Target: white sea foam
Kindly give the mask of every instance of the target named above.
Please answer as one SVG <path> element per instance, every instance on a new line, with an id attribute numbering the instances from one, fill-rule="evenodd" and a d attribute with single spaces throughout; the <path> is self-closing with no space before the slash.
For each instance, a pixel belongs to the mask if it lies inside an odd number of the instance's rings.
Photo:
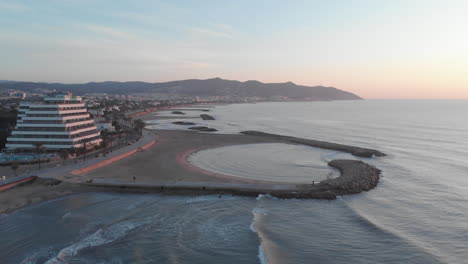
<path id="1" fill-rule="evenodd" d="M 52 248 L 50 247 L 46 247 L 48 248 L 43 248 L 35 252 L 31 255 L 19 263 L 22 264 L 37 264 L 40 259 L 47 258 L 48 256 L 52 256 L 51 250 Z"/>
<path id="2" fill-rule="evenodd" d="M 259 240 L 260 241 L 258 257 L 261 264 L 271 263 L 269 264 L 278 263 L 288 263 L 285 252 L 282 251 L 280 247 L 277 246 L 275 242 L 271 240 L 270 236 L 267 234 L 265 225 L 264 220 L 267 215 L 267 210 L 264 208 L 257 207 L 252 210 L 253 220 L 250 226 L 250 230 L 255 233 L 256 233 Z"/>
<path id="3" fill-rule="evenodd" d="M 207 195 L 203 196 L 198 196 L 187 200 L 186 203 L 191 204 L 189 203 L 201 202 L 212 201 L 221 200 L 225 201 L 228 200 L 232 200 L 241 199 L 240 197 L 236 197 L 231 195 Z"/>
<path id="4" fill-rule="evenodd" d="M 76 243 L 62 249 L 57 255 L 57 256 L 47 261 L 46 264 L 51 264 L 66 263 L 68 259 L 72 257 L 77 255 L 80 251 L 87 248 L 91 248 L 111 243 L 120 238 L 125 237 L 128 233 L 137 228 L 145 224 L 145 222 L 132 222 L 128 221 L 126 222 L 121 222 L 113 225 L 109 227 L 100 229 Z"/>
<path id="5" fill-rule="evenodd" d="M 278 200 L 278 198 L 270 195 L 268 194 L 259 194 L 257 198 L 255 199 L 259 201 L 259 200 L 266 199 L 271 199 Z"/>
<path id="6" fill-rule="evenodd" d="M 258 251 L 258 257 L 260 261 L 261 264 L 265 264 L 267 263 L 262 246 L 262 240 L 260 235 L 255 227 L 256 226 L 256 222 L 258 219 L 258 214 L 262 214 L 264 211 L 264 209 L 255 207 L 257 208 L 252 209 L 253 218 L 252 222 L 249 227 L 252 232 L 257 234 L 258 237 L 260 241 L 260 243 Z"/>
<path id="7" fill-rule="evenodd" d="M 81 220 L 82 221 L 86 221 L 90 220 L 90 217 L 87 215 L 82 214 L 73 212 L 67 212 L 61 217 L 63 221 L 77 221 Z"/>
<path id="8" fill-rule="evenodd" d="M 255 224 L 254 220 L 250 225 L 249 228 L 253 233 L 256 233 Z"/>
<path id="9" fill-rule="evenodd" d="M 254 216 L 259 215 L 267 215 L 267 210 L 265 208 L 255 207 L 252 211 L 252 213 Z"/>
<path id="10" fill-rule="evenodd" d="M 264 251 L 261 245 L 259 247 L 258 253 L 258 257 L 260 261 L 261 264 L 268 264 L 268 263 L 265 257 Z"/>
<path id="11" fill-rule="evenodd" d="M 62 219 L 66 219 L 70 217 L 71 217 L 71 212 L 68 212 L 62 216 Z"/>

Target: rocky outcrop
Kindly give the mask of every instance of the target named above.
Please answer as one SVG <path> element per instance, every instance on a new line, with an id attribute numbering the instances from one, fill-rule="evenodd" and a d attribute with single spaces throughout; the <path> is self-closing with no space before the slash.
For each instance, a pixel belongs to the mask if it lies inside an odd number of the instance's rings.
<path id="1" fill-rule="evenodd" d="M 195 125 L 195 123 L 191 122 L 177 121 L 173 122 L 172 123 L 172 124 L 181 125 Z"/>
<path id="2" fill-rule="evenodd" d="M 379 181 L 381 172 L 380 170 L 364 162 L 356 160 L 333 160 L 327 165 L 338 169 L 342 173 L 339 177 L 322 181 L 316 184 L 297 185 L 298 191 L 274 191 L 268 194 L 280 198 L 290 198 L 313 199 L 336 199 L 337 196 L 360 193 L 364 191 L 368 191 L 376 187 Z"/>
<path id="3" fill-rule="evenodd" d="M 204 120 L 215 120 L 215 118 L 213 116 L 205 114 L 201 114 L 200 117 Z"/>
<path id="4" fill-rule="evenodd" d="M 358 193 L 371 190 L 377 185 L 380 179 L 381 171 L 378 169 L 362 161 L 354 160 L 334 160 L 330 162 L 329 161 L 328 165 L 337 169 L 341 172 L 341 176 L 333 179 L 323 181 L 319 184 L 322 184 L 330 186 L 330 190 L 338 195 Z"/>
<path id="5" fill-rule="evenodd" d="M 189 129 L 203 132 L 211 132 L 218 131 L 217 129 L 211 128 L 204 126 L 196 126 L 194 127 L 189 127 Z"/>
<path id="6" fill-rule="evenodd" d="M 241 133 L 246 135 L 266 137 L 273 138 L 291 143 L 301 144 L 319 148 L 335 150 L 349 153 L 355 156 L 364 157 L 370 158 L 370 157 L 374 156 L 381 157 L 387 155 L 377 150 L 346 145 L 333 143 L 330 142 L 314 140 L 295 137 L 273 134 L 256 131 L 243 131 L 239 133 Z"/>

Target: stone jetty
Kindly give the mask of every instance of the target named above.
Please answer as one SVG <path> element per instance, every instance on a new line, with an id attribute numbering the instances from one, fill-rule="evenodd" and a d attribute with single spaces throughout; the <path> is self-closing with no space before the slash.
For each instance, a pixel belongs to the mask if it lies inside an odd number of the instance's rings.
<path id="1" fill-rule="evenodd" d="M 365 157 L 369 158 L 373 156 L 380 157 L 387 155 L 377 150 L 352 146 L 328 142 L 309 139 L 273 134 L 263 132 L 255 131 L 242 131 L 241 134 L 253 136 L 266 137 L 283 141 L 291 143 L 301 144 L 319 148 L 335 150 L 349 153 L 355 156 L 361 157 Z"/>

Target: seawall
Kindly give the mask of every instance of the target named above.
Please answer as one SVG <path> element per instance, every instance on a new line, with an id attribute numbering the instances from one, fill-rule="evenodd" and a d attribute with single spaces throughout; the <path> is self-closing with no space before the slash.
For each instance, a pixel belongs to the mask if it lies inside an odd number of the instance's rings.
<path id="1" fill-rule="evenodd" d="M 354 194 L 373 189 L 378 183 L 381 171 L 374 167 L 361 161 L 351 160 L 332 160 L 329 165 L 338 169 L 341 171 L 341 175 L 335 179 L 326 180 L 316 184 L 290 184 L 286 183 L 276 184 L 262 184 L 256 183 L 252 184 L 193 182 L 171 182 L 155 184 L 145 183 L 123 182 L 108 180 L 96 180 L 91 183 L 83 184 L 87 186 L 102 187 L 110 191 L 149 193 L 158 193 L 180 195 L 193 195 L 226 194 L 244 196 L 257 196 L 261 194 L 267 194 L 274 197 L 283 198 L 318 199 L 325 199 L 330 200 L 334 199 L 338 196 L 349 194 Z"/>
<path id="2" fill-rule="evenodd" d="M 319 148 L 335 150 L 349 153 L 355 156 L 362 157 L 366 157 L 370 158 L 370 157 L 374 156 L 381 157 L 387 155 L 377 150 L 347 145 L 328 142 L 302 138 L 273 134 L 263 132 L 255 131 L 242 131 L 241 134 L 253 136 L 257 136 L 271 138 L 292 143 L 301 144 Z"/>

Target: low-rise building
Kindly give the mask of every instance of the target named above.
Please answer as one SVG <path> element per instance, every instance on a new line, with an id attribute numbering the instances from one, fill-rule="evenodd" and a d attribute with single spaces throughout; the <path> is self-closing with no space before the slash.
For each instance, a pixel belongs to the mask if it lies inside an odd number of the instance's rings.
<path id="1" fill-rule="evenodd" d="M 111 132 L 115 131 L 115 127 L 114 126 L 113 127 L 111 122 L 107 122 L 104 121 L 100 122 L 96 122 L 96 126 L 99 131 L 108 130 L 106 131 Z"/>

